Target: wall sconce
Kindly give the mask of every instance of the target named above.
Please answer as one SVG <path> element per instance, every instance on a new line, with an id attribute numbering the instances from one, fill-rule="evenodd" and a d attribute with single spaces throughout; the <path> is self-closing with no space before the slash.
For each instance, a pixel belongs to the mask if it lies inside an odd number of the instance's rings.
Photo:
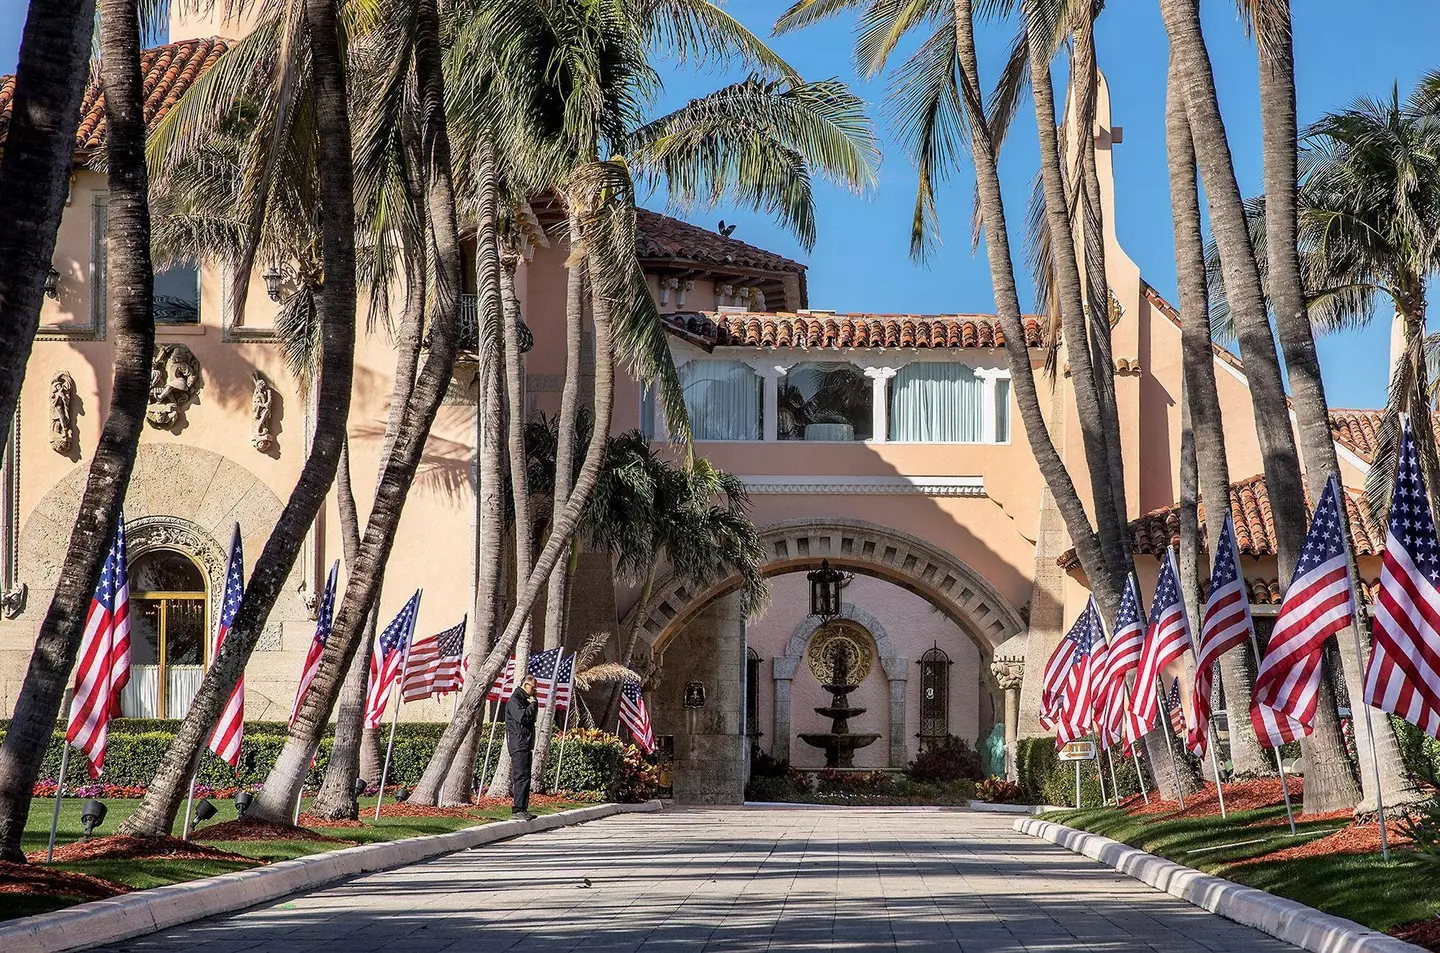
<path id="1" fill-rule="evenodd" d="M 277 266 L 273 264 L 261 275 L 266 287 L 268 297 L 274 302 L 279 302 L 281 298 L 281 286 L 284 276 Z"/>
<path id="2" fill-rule="evenodd" d="M 60 276 L 59 272 L 52 266 L 47 273 L 44 284 L 44 295 L 54 300 L 58 300 L 58 283 Z"/>

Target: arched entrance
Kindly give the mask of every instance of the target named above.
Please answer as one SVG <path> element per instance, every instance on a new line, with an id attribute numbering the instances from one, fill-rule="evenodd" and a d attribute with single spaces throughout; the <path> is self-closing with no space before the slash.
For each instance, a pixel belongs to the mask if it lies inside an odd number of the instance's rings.
<path id="1" fill-rule="evenodd" d="M 738 803 L 743 797 L 748 752 L 746 712 L 750 669 L 746 621 L 738 601 L 739 578 L 720 579 L 698 587 L 669 576 L 658 583 L 648 605 L 634 609 L 625 624 L 637 623 L 641 652 L 648 648 L 658 670 L 658 690 L 652 706 L 660 735 L 674 735 L 676 800 L 704 803 Z M 963 561 L 918 537 L 883 526 L 852 520 L 797 520 L 762 527 L 761 542 L 770 558 L 761 571 L 768 576 L 807 572 L 826 560 L 837 569 L 878 579 L 919 596 L 952 623 L 981 656 L 981 671 L 987 670 L 996 648 L 1025 627 L 1020 612 L 983 577 Z M 913 677 L 911 660 L 895 649 L 878 620 L 869 617 L 861 607 L 846 604 L 845 614 L 872 634 L 879 670 L 887 681 L 877 691 L 889 693 L 888 737 L 875 747 L 891 767 L 905 764 L 907 738 L 917 727 L 907 719 L 906 686 Z M 777 758 L 789 755 L 791 686 L 820 620 L 811 618 L 797 625 L 784 652 L 763 662 L 773 679 L 774 731 L 771 746 Z"/>
<path id="2" fill-rule="evenodd" d="M 206 579 L 199 566 L 184 553 L 173 549 L 153 548 L 131 560 L 129 567 L 132 672 L 121 699 L 123 717 L 180 719 L 186 714 L 203 677 L 209 654 L 209 620 Z"/>

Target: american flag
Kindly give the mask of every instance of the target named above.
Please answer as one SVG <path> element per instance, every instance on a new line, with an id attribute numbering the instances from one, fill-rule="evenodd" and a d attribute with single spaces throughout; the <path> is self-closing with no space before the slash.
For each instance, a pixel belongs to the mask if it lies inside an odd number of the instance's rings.
<path id="1" fill-rule="evenodd" d="M 1103 650 L 1103 632 L 1099 614 L 1092 596 L 1066 636 L 1066 642 L 1071 645 L 1071 657 L 1061 696 L 1060 714 L 1056 726 L 1056 742 L 1058 747 L 1087 735 L 1094 721 L 1093 698 L 1098 670 L 1094 660 L 1097 647 Z"/>
<path id="2" fill-rule="evenodd" d="M 1404 426 L 1373 622 L 1373 649 L 1367 671 L 1364 698 L 1369 705 L 1400 716 L 1433 737 L 1440 738 L 1440 546 L 1408 419 Z"/>
<path id="3" fill-rule="evenodd" d="M 1323 645 L 1327 639 L 1354 623 L 1354 598 L 1349 575 L 1347 546 L 1341 530 L 1339 487 L 1333 473 L 1316 507 L 1298 561 L 1257 676 L 1251 718 L 1262 746 L 1275 747 L 1312 733 L 1322 670 Z"/>
<path id="4" fill-rule="evenodd" d="M 1187 748 L 1199 758 L 1207 753 L 1213 688 L 1213 666 L 1223 654 L 1248 642 L 1253 634 L 1253 623 L 1235 541 L 1232 517 L 1227 512 L 1222 529 L 1212 570 L 1210 592 L 1203 610 L 1192 699 L 1194 722 L 1187 733 Z"/>
<path id="5" fill-rule="evenodd" d="M 553 706 L 556 710 L 569 708 L 572 701 L 577 654 L 572 653 L 562 661 L 556 674 Z"/>
<path id="6" fill-rule="evenodd" d="M 119 702 L 121 691 L 129 679 L 129 601 L 126 545 L 122 512 L 110 549 L 106 556 L 87 617 L 76 666 L 76 679 L 66 736 L 68 742 L 86 754 L 90 776 L 97 779 L 103 769 L 109 719 L 120 715 Z"/>
<path id="7" fill-rule="evenodd" d="M 1101 726 L 1101 740 L 1105 747 L 1111 747 L 1124 741 L 1133 742 L 1140 734 L 1132 725 L 1127 737 L 1127 720 L 1131 719 L 1126 680 L 1127 675 L 1139 665 L 1144 639 L 1144 627 L 1138 586 L 1132 573 L 1127 579 L 1115 623 L 1115 630 L 1109 643 L 1102 684 L 1105 708 Z"/>
<path id="8" fill-rule="evenodd" d="M 464 638 L 469 615 L 460 623 L 438 634 L 416 642 L 412 648 L 402 687 L 402 699 L 407 702 L 422 700 L 433 695 L 441 695 L 459 690 L 463 685 L 463 654 Z"/>
<path id="9" fill-rule="evenodd" d="M 487 701 L 505 701 L 513 693 L 514 683 L 515 657 L 512 655 L 507 662 L 503 670 L 496 677 L 486 696 Z"/>
<path id="10" fill-rule="evenodd" d="M 365 726 L 371 729 L 379 728 L 394 683 L 404 667 L 407 650 L 415 625 L 421 594 L 418 589 L 390 624 L 377 636 L 370 664 L 366 699 Z"/>
<path id="11" fill-rule="evenodd" d="M 1191 646 L 1188 621 L 1184 607 L 1173 549 L 1167 549 L 1166 557 L 1162 564 L 1151 609 L 1132 700 L 1134 730 L 1139 735 L 1154 729 L 1159 711 L 1159 700 L 1156 685 L 1161 673 L 1169 664 L 1182 656 Z"/>
<path id="12" fill-rule="evenodd" d="M 636 746 L 649 755 L 656 749 L 650 719 L 643 699 L 640 683 L 628 680 L 622 684 L 619 714 L 621 723 L 630 729 Z"/>
<path id="13" fill-rule="evenodd" d="M 1076 652 L 1084 615 L 1084 611 L 1058 644 L 1048 660 L 1043 678 L 1040 711 L 1040 722 L 1045 729 L 1052 730 L 1056 728 L 1061 717 L 1067 681 L 1071 677 L 1073 663 L 1080 657 Z"/>
<path id="14" fill-rule="evenodd" d="M 549 705 L 554 691 L 556 676 L 564 650 L 558 647 L 533 654 L 528 657 L 527 672 L 536 679 L 535 698 L 538 704 L 542 706 Z"/>
<path id="15" fill-rule="evenodd" d="M 238 768 L 243 738 L 244 704 L 244 681 L 242 673 L 230 695 L 209 740 L 209 749 L 233 768 Z M 232 627 L 243 597 L 244 587 L 244 570 L 239 523 L 234 528 L 227 569 L 225 586 L 215 644 L 215 655 L 217 658 L 225 639 Z"/>
<path id="16" fill-rule="evenodd" d="M 318 673 L 321 658 L 333 625 L 333 613 L 337 582 L 339 561 L 337 559 L 332 565 L 319 608 L 315 632 L 304 663 L 289 724 L 293 725 L 309 687 Z"/>

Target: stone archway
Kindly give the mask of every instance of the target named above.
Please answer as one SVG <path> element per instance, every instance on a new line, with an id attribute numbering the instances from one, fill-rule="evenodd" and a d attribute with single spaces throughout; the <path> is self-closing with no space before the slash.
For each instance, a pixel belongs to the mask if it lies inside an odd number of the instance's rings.
<path id="1" fill-rule="evenodd" d="M 675 799 L 690 803 L 739 803 L 743 798 L 749 751 L 743 740 L 747 623 L 738 598 L 739 577 L 720 579 L 697 586 L 671 576 L 659 581 L 648 604 L 632 609 L 623 628 L 634 625 L 643 650 L 648 649 L 663 672 L 651 712 L 674 731 Z M 878 578 L 919 595 L 955 623 L 978 648 L 982 669 L 1002 643 L 1025 628 L 1021 614 L 983 576 L 959 559 L 917 536 L 862 521 L 809 519 L 776 523 L 761 529 L 761 545 L 768 558 L 761 571 L 768 576 L 810 571 L 826 560 L 837 569 Z M 905 689 L 909 660 L 900 658 L 879 622 L 854 606 L 845 606 L 849 618 L 871 630 L 890 685 L 891 723 L 889 763 L 905 763 Z M 813 627 L 807 622 L 796 628 L 785 656 L 772 660 L 776 687 L 776 739 L 788 738 L 789 688 Z M 700 699 L 698 706 L 681 701 L 682 697 Z"/>
<path id="2" fill-rule="evenodd" d="M 1019 611 L 980 574 L 959 559 L 919 537 L 887 527 L 855 520 L 798 520 L 774 524 L 761 528 L 761 546 L 770 557 L 762 571 L 767 576 L 812 570 L 826 559 L 836 568 L 880 578 L 923 596 L 951 619 L 975 642 L 985 659 L 1006 640 L 1026 628 Z M 626 623 L 627 628 L 636 612 L 644 612 L 636 633 L 656 652 L 662 652 L 666 641 L 709 603 L 739 587 L 738 576 L 696 587 L 671 575 L 658 582 L 647 605 L 634 608 Z"/>

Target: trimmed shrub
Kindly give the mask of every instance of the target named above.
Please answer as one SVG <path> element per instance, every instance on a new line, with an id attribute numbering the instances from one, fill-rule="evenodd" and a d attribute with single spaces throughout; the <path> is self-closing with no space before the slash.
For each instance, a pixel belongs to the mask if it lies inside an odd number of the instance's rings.
<path id="1" fill-rule="evenodd" d="M 983 778 L 980 757 L 966 741 L 952 735 L 947 737 L 943 742 L 926 746 L 906 769 L 906 774 L 911 780 L 919 782 L 945 782 L 965 779 L 977 782 Z"/>
<path id="2" fill-rule="evenodd" d="M 1058 762 L 1053 738 L 1021 738 L 1017 741 L 1016 762 L 1018 780 L 1025 800 L 1030 803 L 1042 803 L 1044 799 L 1043 788 L 1046 780 L 1053 772 Z"/>

